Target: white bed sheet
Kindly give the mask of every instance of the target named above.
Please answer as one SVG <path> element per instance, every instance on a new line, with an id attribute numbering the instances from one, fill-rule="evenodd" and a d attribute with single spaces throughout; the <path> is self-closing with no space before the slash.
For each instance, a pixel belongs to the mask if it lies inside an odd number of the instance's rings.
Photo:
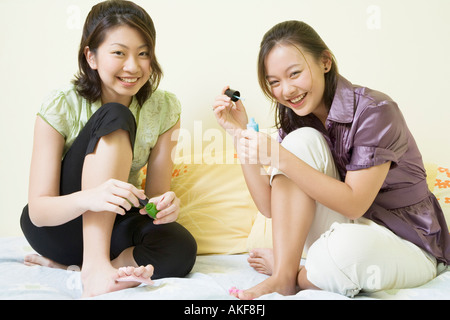
<path id="1" fill-rule="evenodd" d="M 113 299 L 186 300 L 221 300 L 236 299 L 228 294 L 228 289 L 234 286 L 245 289 L 265 280 L 266 276 L 258 273 L 248 266 L 246 253 L 240 255 L 220 255 L 198 256 L 196 263 L 191 273 L 186 278 L 167 278 L 156 280 L 154 286 L 142 285 L 138 287 L 102 295 L 91 299 Z M 23 236 L 0 238 L 0 299 L 80 299 L 81 293 L 80 271 L 62 270 L 36 266 L 32 267 L 25 266 L 22 262 L 25 255 L 34 252 Z M 450 299 L 450 270 L 448 269 L 432 281 L 420 287 L 408 289 L 390 290 L 356 296 L 353 300 L 364 299 L 385 299 L 390 300 L 403 299 Z M 312 290 L 305 290 L 291 296 L 284 296 L 275 293 L 260 297 L 260 299 L 278 300 L 291 299 L 295 300 L 306 299 L 350 299 L 343 296 L 329 292 Z"/>

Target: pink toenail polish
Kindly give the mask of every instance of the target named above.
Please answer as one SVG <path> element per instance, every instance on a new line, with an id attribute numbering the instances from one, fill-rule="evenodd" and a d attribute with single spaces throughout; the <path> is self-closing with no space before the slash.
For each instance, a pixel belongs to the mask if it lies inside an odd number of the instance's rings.
<path id="1" fill-rule="evenodd" d="M 235 293 L 234 292 L 236 289 L 236 287 L 232 287 L 228 289 L 229 294 Z"/>

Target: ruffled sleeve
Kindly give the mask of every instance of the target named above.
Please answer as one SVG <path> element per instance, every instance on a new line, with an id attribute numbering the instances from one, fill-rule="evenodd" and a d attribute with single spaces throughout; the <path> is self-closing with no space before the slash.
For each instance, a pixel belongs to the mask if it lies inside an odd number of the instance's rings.
<path id="1" fill-rule="evenodd" d="M 63 158 L 84 126 L 90 117 L 101 105 L 91 104 L 85 99 L 78 95 L 73 85 L 64 89 L 55 91 L 48 96 L 42 104 L 38 115 L 64 137 L 65 143 L 63 153 Z"/>
<path id="2" fill-rule="evenodd" d="M 345 168 L 350 171 L 362 169 L 382 164 L 390 160 L 395 167 L 402 155 L 406 152 L 408 143 L 407 127 L 404 119 L 396 103 L 392 101 L 383 101 L 379 103 L 371 105 L 363 109 L 360 115 L 355 114 L 356 128 L 357 128 L 354 136 L 353 145 L 350 162 Z"/>
<path id="3" fill-rule="evenodd" d="M 69 108 L 63 91 L 54 91 L 44 100 L 38 113 L 39 116 L 57 131 L 66 139 L 70 136 L 71 132 L 71 127 L 70 119 L 74 118 L 71 114 L 71 109 Z"/>

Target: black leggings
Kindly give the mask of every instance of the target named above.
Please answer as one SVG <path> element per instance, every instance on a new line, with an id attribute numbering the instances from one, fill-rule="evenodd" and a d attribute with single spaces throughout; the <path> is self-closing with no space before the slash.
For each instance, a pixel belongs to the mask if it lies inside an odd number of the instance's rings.
<path id="1" fill-rule="evenodd" d="M 110 254 L 112 259 L 116 258 L 124 249 L 134 246 L 133 256 L 138 265 L 152 264 L 155 269 L 153 279 L 168 277 L 182 277 L 189 273 L 195 263 L 197 248 L 196 242 L 190 233 L 182 226 L 175 222 L 162 225 L 154 225 L 152 220 L 149 216 L 139 214 L 139 209 L 133 208 L 123 216 L 117 214 L 112 232 Z M 134 146 L 136 126 L 133 114 L 125 106 L 115 103 L 110 103 L 103 106 L 93 114 L 67 153 L 62 162 L 61 174 L 60 195 L 66 195 L 81 190 L 81 180 L 84 160 L 85 156 L 93 152 L 100 138 L 119 129 L 129 131 L 131 145 Z M 66 265 L 82 265 L 83 251 L 83 241 L 82 216 L 59 226 L 45 227 L 37 227 L 31 222 L 27 205 L 23 210 L 21 218 L 21 227 L 26 238 L 36 252 L 56 262 Z"/>

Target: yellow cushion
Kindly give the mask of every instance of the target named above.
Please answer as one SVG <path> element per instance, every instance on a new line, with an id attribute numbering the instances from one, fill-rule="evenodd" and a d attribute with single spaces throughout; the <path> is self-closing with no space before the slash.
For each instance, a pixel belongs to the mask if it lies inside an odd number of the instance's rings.
<path id="1" fill-rule="evenodd" d="M 198 254 L 232 254 L 246 252 L 247 237 L 250 233 L 256 216 L 257 210 L 248 191 L 242 172 L 240 164 L 192 164 L 189 157 L 187 162 L 183 161 L 174 165 L 172 184 L 172 189 L 181 200 L 180 211 L 178 222 L 191 232 L 197 242 L 198 248 Z"/>

